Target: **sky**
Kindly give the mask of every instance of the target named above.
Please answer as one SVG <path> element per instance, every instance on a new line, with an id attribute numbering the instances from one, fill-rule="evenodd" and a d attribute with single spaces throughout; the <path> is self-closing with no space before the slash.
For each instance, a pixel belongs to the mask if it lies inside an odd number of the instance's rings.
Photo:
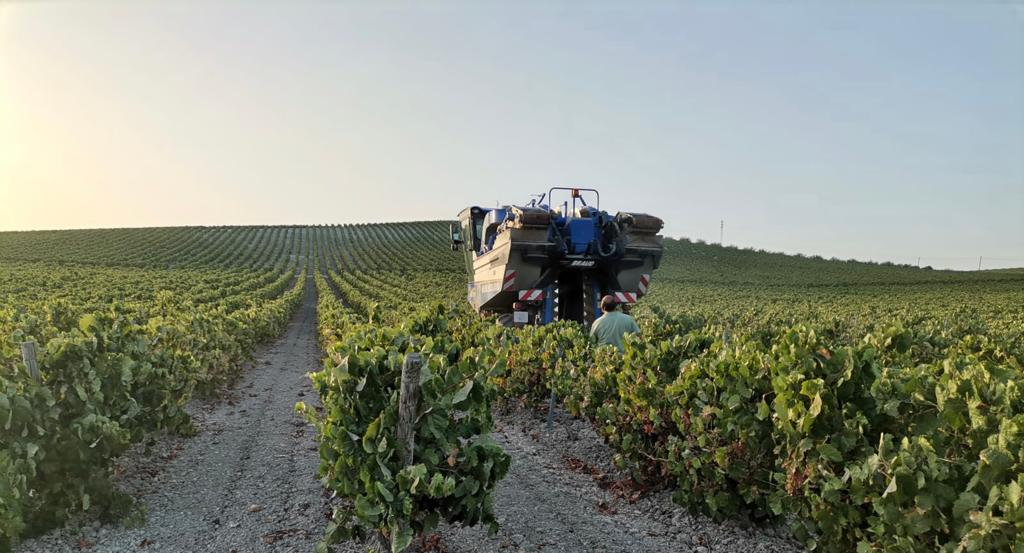
<path id="1" fill-rule="evenodd" d="M 490 2 L 376 3 L 0 2 L 0 230 L 234 224 L 312 224 L 451 219 L 465 206 L 521 203 L 555 185 L 598 188 L 604 210 L 648 212 L 666 220 L 664 235 L 718 242 L 723 220 L 725 244 L 787 252 L 958 268 L 1024 266 L 1024 4 L 1009 2 L 813 3 L 792 2 L 620 3 Z"/>

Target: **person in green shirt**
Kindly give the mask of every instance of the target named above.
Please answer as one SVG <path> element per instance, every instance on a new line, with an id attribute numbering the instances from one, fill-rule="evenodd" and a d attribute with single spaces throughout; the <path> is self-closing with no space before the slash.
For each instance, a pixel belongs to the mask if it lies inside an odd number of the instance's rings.
<path id="1" fill-rule="evenodd" d="M 630 316 L 618 310 L 618 302 L 614 296 L 606 295 L 601 300 L 600 305 L 603 315 L 593 322 L 590 333 L 591 337 L 595 337 L 599 345 L 614 345 L 618 350 L 623 351 L 622 337 L 627 333 L 639 333 L 640 330 L 635 320 Z"/>

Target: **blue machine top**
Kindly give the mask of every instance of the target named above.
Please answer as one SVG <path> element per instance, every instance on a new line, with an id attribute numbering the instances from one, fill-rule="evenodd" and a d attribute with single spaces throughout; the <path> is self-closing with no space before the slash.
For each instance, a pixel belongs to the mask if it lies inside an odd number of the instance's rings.
<path id="1" fill-rule="evenodd" d="M 569 240 L 569 254 L 586 254 L 590 248 L 599 238 L 600 228 L 598 224 L 599 212 L 592 209 L 589 214 L 583 217 L 560 215 L 554 218 L 554 223 L 558 228 L 562 229 Z"/>
<path id="2" fill-rule="evenodd" d="M 567 228 L 571 244 L 572 254 L 586 254 L 591 243 L 596 239 L 596 226 L 593 218 L 573 218 L 568 221 Z"/>

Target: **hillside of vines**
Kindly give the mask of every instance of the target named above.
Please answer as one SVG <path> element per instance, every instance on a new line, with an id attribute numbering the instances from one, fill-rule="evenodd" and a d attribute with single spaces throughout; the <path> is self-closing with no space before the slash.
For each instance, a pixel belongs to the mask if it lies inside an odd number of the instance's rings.
<path id="1" fill-rule="evenodd" d="M 643 333 L 626 339 L 624 352 L 592 344 L 585 330 L 571 322 L 510 330 L 470 312 L 465 301 L 465 263 L 449 246 L 446 221 L 309 227 L 201 227 L 0 233 L 0 549 L 88 512 L 119 517 L 130 503 L 109 480 L 112 463 L 127 447 L 157 432 L 191 432 L 184 406 L 195 395 L 213 395 L 232 382 L 256 346 L 279 334 L 302 297 L 307 279 L 315 281 L 323 369 L 311 375 L 324 409 L 296 406 L 318 431 L 323 484 L 347 502 L 336 509 L 320 549 L 342 540 L 380 533 L 403 547 L 442 522 L 498 525 L 490 494 L 514 460 L 488 440 L 494 403 L 515 399 L 542 406 L 553 392 L 574 415 L 588 419 L 616 452 L 616 463 L 644 487 L 673 489 L 675 502 L 706 514 L 786 526 L 807 549 L 831 551 L 1024 551 L 1024 391 L 1024 271 L 956 272 L 785 255 L 666 239 L 663 264 L 654 274 L 651 293 L 633 308 Z M 414 462 L 406 463 L 395 432 L 402 363 L 413 352 L 424 360 Z M 41 377 L 32 376 L 21 358 L 23 343 L 36 343 Z"/>

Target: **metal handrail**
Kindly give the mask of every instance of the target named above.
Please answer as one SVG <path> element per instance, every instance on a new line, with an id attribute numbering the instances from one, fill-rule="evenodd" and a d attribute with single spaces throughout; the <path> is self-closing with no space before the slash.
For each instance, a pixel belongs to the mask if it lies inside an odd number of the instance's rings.
<path id="1" fill-rule="evenodd" d="M 555 204 L 552 200 L 553 192 L 556 190 L 570 191 L 570 196 L 573 201 L 573 212 L 576 208 L 576 199 L 580 200 L 584 207 L 589 207 L 579 192 L 593 192 L 597 198 L 596 210 L 600 211 L 600 194 L 598 190 L 589 188 L 552 187 L 547 194 L 549 205 L 554 206 Z"/>

